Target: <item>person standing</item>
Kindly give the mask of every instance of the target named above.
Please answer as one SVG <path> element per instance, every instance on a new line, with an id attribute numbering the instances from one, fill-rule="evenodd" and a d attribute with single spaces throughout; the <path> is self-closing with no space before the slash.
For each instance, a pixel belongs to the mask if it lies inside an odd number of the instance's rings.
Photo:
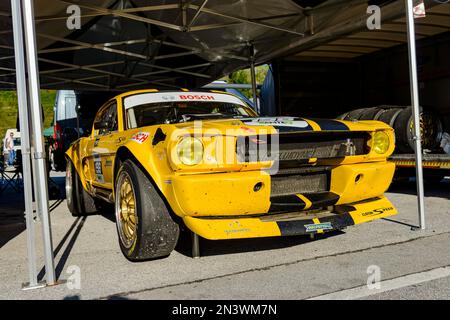
<path id="1" fill-rule="evenodd" d="M 9 152 L 8 165 L 12 166 L 14 163 L 15 158 L 14 141 L 14 134 L 15 133 L 11 132 L 9 137 L 7 137 L 6 142 L 6 148 L 8 151 Z"/>

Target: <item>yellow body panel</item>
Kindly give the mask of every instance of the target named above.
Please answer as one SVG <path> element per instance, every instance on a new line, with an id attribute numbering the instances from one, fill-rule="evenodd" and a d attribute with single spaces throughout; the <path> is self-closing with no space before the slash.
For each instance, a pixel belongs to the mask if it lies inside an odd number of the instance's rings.
<path id="1" fill-rule="evenodd" d="M 355 224 L 359 224 L 369 222 L 374 220 L 388 217 L 397 214 L 397 211 L 387 198 L 381 197 L 370 202 L 365 202 L 355 205 L 354 204 L 355 211 L 349 212 Z"/>
<path id="2" fill-rule="evenodd" d="M 338 166 L 332 170 L 331 185 L 331 191 L 341 196 L 338 204 L 342 204 L 354 202 L 379 196 L 383 194 L 388 188 L 392 180 L 395 170 L 395 165 L 391 162 L 379 162 L 375 163 L 366 163 Z"/>
<path id="3" fill-rule="evenodd" d="M 188 228 L 202 237 L 210 240 L 231 239 L 254 238 L 260 237 L 281 236 L 281 233 L 279 228 L 275 222 L 264 222 L 260 219 L 256 218 L 222 219 L 201 219 L 185 216 L 183 220 Z"/>
<path id="4" fill-rule="evenodd" d="M 158 188 L 174 213 L 182 218 L 186 225 L 194 232 L 209 239 L 221 239 L 244 238 L 282 235 L 277 222 L 266 222 L 252 216 L 269 214 L 271 203 L 271 176 L 263 170 L 271 167 L 273 162 L 240 163 L 236 158 L 223 163 L 219 161 L 227 148 L 234 147 L 237 137 L 278 133 L 272 125 L 250 125 L 238 119 L 224 120 L 204 120 L 202 126 L 202 141 L 205 149 L 203 160 L 196 166 L 187 166 L 176 161 L 175 151 L 178 141 L 184 137 L 197 134 L 195 123 L 165 124 L 126 130 L 123 98 L 140 93 L 156 92 L 156 90 L 141 90 L 120 95 L 106 104 L 104 108 L 112 102 L 117 104 L 117 131 L 102 135 L 98 130 L 92 130 L 91 136 L 77 140 L 66 153 L 79 174 L 82 183 L 87 192 L 94 196 L 99 196 L 98 190 L 111 194 L 109 200 L 114 200 L 114 186 L 119 154 L 124 154 L 140 164 Z M 330 191 L 340 197 L 336 205 L 350 204 L 373 198 L 381 199 L 358 204 L 356 212 L 350 213 L 355 223 L 365 222 L 396 213 L 395 209 L 379 215 L 360 215 L 361 210 L 366 212 L 377 209 L 381 205 L 393 207 L 383 196 L 393 177 L 395 165 L 385 160 L 395 150 L 393 129 L 379 121 L 361 121 L 357 122 L 335 121 L 348 127 L 348 131 L 361 131 L 370 134 L 382 130 L 388 135 L 391 143 L 385 154 L 376 154 L 373 150 L 364 155 L 325 160 L 313 158 L 309 159 L 309 166 L 327 165 L 332 167 L 331 174 Z M 305 120 L 311 128 L 310 132 L 325 131 L 318 120 Z M 295 195 L 306 204 L 303 210 L 307 210 L 315 204 L 303 195 Z M 311 224 L 321 223 L 317 217 Z M 254 187 L 259 183 L 263 186 L 257 190 Z M 369 138 L 367 143 L 369 149 L 372 142 Z M 323 230 L 318 228 L 317 232 L 326 231 L 326 224 Z"/>

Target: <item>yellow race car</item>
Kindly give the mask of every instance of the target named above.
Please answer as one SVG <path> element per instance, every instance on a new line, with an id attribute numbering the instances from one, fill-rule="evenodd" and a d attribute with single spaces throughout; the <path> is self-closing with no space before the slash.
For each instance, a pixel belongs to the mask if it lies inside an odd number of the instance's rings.
<path id="1" fill-rule="evenodd" d="M 383 194 L 390 185 L 396 165 L 386 160 L 394 150 L 394 133 L 392 128 L 379 121 L 359 121 L 355 122 L 287 117 L 260 117 L 240 99 L 230 94 L 214 91 L 172 91 L 142 90 L 122 94 L 110 100 L 98 110 L 91 135 L 75 141 L 67 152 L 66 194 L 69 209 L 74 216 L 86 215 L 97 211 L 102 201 L 114 203 L 119 242 L 123 254 L 132 261 L 168 256 L 178 241 L 180 226 L 185 226 L 196 235 L 209 239 L 229 239 L 296 235 L 322 233 L 397 214 L 396 209 Z"/>

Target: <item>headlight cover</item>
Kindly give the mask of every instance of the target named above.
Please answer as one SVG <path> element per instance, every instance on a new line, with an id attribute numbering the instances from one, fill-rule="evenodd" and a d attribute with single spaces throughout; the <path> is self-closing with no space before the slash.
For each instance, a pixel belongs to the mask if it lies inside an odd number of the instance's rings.
<path id="1" fill-rule="evenodd" d="M 177 148 L 177 155 L 180 161 L 185 165 L 189 166 L 193 166 L 198 164 L 202 161 L 203 157 L 204 150 L 202 142 L 198 139 L 193 137 L 185 137 L 178 143 Z"/>
<path id="2" fill-rule="evenodd" d="M 373 138 L 373 142 L 372 146 L 374 151 L 378 154 L 382 154 L 386 153 L 389 149 L 390 145 L 390 140 L 388 134 L 382 131 L 378 131 L 374 133 Z"/>

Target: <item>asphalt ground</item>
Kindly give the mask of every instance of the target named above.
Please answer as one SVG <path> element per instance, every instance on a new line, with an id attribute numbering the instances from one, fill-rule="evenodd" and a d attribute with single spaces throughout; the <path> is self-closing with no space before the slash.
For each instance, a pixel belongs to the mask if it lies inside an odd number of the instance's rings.
<path id="1" fill-rule="evenodd" d="M 26 234 L 24 230 L 22 194 L 12 191 L 0 194 L 0 299 L 240 299 L 450 299 L 450 178 L 442 182 L 425 186 L 427 218 L 427 230 L 412 231 L 418 220 L 414 181 L 394 184 L 386 195 L 400 211 L 397 216 L 357 226 L 311 239 L 303 236 L 295 237 L 221 241 L 201 240 L 201 259 L 191 259 L 189 239 L 184 240 L 168 258 L 136 263 L 128 262 L 120 252 L 113 215 L 108 213 L 74 219 L 68 212 L 64 198 L 64 190 L 51 200 L 51 218 L 57 278 L 69 281 L 53 287 L 28 291 L 21 290 L 22 283 L 27 281 Z M 40 225 L 38 221 L 36 238 L 39 278 L 44 278 Z M 63 188 L 64 176 L 58 175 L 52 179 Z"/>

